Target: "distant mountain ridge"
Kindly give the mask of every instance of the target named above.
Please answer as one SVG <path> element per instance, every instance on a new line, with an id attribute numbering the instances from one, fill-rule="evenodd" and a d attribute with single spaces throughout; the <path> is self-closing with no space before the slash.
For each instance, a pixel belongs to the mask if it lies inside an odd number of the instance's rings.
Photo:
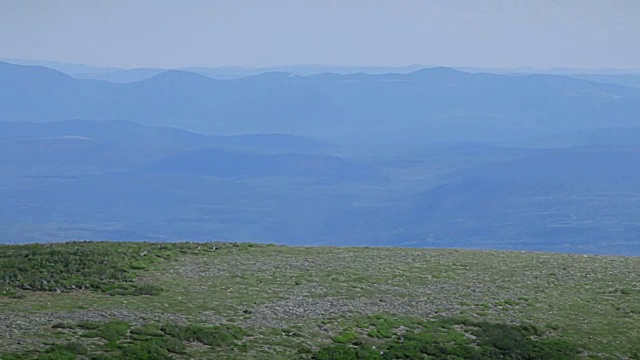
<path id="1" fill-rule="evenodd" d="M 234 79 L 256 75 L 267 72 L 284 72 L 299 75 L 311 75 L 323 73 L 335 73 L 340 74 L 363 73 L 375 74 L 392 73 L 406 73 L 427 67 L 423 65 L 391 66 L 342 66 L 320 65 L 292 65 L 261 67 L 228 66 L 208 67 L 197 66 L 173 68 L 154 68 L 150 67 L 132 68 L 101 67 L 78 64 L 60 62 L 17 59 L 0 59 L 0 61 L 18 65 L 47 67 L 64 73 L 78 79 L 103 80 L 118 83 L 125 83 L 144 80 L 160 73 L 173 70 L 184 71 L 204 75 L 216 79 Z"/>
<path id="2" fill-rule="evenodd" d="M 80 118 L 96 120 L 126 120 L 148 125 L 170 126 L 208 134 L 276 133 L 303 135 L 331 139 L 370 141 L 394 139 L 398 141 L 479 141 L 509 136 L 516 138 L 530 136 L 532 132 L 555 132 L 606 126 L 633 127 L 638 121 L 636 114 L 640 112 L 640 89 L 630 88 L 550 75 L 507 76 L 487 74 L 472 74 L 446 68 L 425 69 L 406 74 L 370 75 L 366 74 L 297 76 L 285 73 L 267 73 L 235 80 L 218 80 L 183 71 L 168 71 L 142 81 L 125 84 L 75 79 L 50 69 L 0 63 L 0 120 L 25 121 L 47 121 Z"/>
<path id="3" fill-rule="evenodd" d="M 0 59 L 0 61 L 18 65 L 37 66 L 47 67 L 64 73 L 78 79 L 102 80 L 118 83 L 125 83 L 143 80 L 165 71 L 178 70 L 201 74 L 216 79 L 235 79 L 267 72 L 284 72 L 299 75 L 312 75 L 325 73 L 346 74 L 364 73 L 368 74 L 407 73 L 422 69 L 434 67 L 433 65 L 424 65 L 418 64 L 402 66 L 350 66 L 328 65 L 290 65 L 259 67 L 227 66 L 195 66 L 172 68 L 139 67 L 133 68 L 103 67 L 63 62 L 20 59 Z M 637 82 L 634 78 L 640 77 L 640 69 L 624 69 L 602 68 L 589 69 L 581 68 L 534 68 L 528 67 L 506 68 L 454 67 L 458 70 L 471 73 L 486 73 L 506 75 L 541 74 L 568 76 L 578 78 L 583 78 L 597 82 L 616 84 L 637 87 Z"/>

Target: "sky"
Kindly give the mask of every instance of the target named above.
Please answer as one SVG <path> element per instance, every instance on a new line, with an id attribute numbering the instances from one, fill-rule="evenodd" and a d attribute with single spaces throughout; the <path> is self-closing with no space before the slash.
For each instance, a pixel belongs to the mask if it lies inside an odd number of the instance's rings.
<path id="1" fill-rule="evenodd" d="M 635 0 L 347 0 L 86 0 L 0 0 L 0 58 L 59 61 L 111 67 L 264 66 L 303 64 L 333 65 L 396 66 L 415 64 L 460 67 L 507 68 L 607 68 L 640 69 L 640 1 Z"/>

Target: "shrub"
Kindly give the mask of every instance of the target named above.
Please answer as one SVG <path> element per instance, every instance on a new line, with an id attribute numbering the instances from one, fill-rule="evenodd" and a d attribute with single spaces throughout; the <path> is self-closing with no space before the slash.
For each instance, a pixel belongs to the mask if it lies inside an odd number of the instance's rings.
<path id="1" fill-rule="evenodd" d="M 356 351 L 352 348 L 344 345 L 338 345 L 334 346 L 326 347 L 322 349 L 315 355 L 314 360 L 358 360 Z"/>
<path id="2" fill-rule="evenodd" d="M 73 325 L 68 323 L 63 322 L 59 322 L 52 325 L 53 330 L 54 329 L 73 329 L 74 327 Z"/>
<path id="3" fill-rule="evenodd" d="M 86 321 L 82 321 L 77 324 L 77 327 L 86 330 L 95 330 L 100 328 L 102 323 L 98 322 Z"/>
<path id="4" fill-rule="evenodd" d="M 149 323 L 144 325 L 140 327 L 133 328 L 131 331 L 132 334 L 148 336 L 164 336 L 164 333 L 160 330 L 160 326 L 156 325 L 158 324 Z"/>
<path id="5" fill-rule="evenodd" d="M 54 351 L 42 354 L 36 358 L 39 360 L 74 360 L 77 358 L 76 354 L 62 350 L 56 350 Z"/>
<path id="6" fill-rule="evenodd" d="M 157 346 L 162 348 L 166 350 L 171 353 L 180 354 L 184 354 L 186 351 L 186 347 L 183 342 L 177 339 L 169 337 L 163 337 L 165 338 L 154 339 L 150 341 Z"/>
<path id="7" fill-rule="evenodd" d="M 110 293 L 114 295 L 155 295 L 162 289 L 150 285 L 134 283 L 137 271 L 143 271 L 156 261 L 174 258 L 181 252 L 188 253 L 212 251 L 210 246 L 190 243 L 120 243 L 116 244 L 105 242 L 68 242 L 70 243 L 15 245 L 0 245 L 0 279 L 3 283 L 0 292 L 3 296 L 11 296 L 17 294 L 15 290 L 42 291 L 64 291 L 91 290 Z M 225 246 L 217 243 L 217 247 Z"/>
<path id="8" fill-rule="evenodd" d="M 120 284 L 107 291 L 106 290 L 107 294 L 115 296 L 139 296 L 146 295 L 150 296 L 157 295 L 162 291 L 162 287 L 149 284 Z"/>
<path id="9" fill-rule="evenodd" d="M 139 360 L 168 360 L 172 358 L 165 349 L 162 348 L 153 343 L 149 342 L 144 342 L 140 343 L 136 343 L 126 346 L 123 350 L 122 355 L 120 358 L 124 359 Z"/>
<path id="10" fill-rule="evenodd" d="M 88 355 L 88 350 L 83 344 L 76 342 L 70 342 L 63 344 L 57 344 L 50 347 L 46 352 L 53 353 L 68 353 L 74 355 Z"/>
<path id="11" fill-rule="evenodd" d="M 245 335 L 244 331 L 239 327 L 233 325 L 215 326 L 185 326 L 170 324 L 166 324 L 161 329 L 164 333 L 179 340 L 192 342 L 196 342 L 215 347 L 221 347 L 233 345 L 236 340 L 241 340 Z"/>
<path id="12" fill-rule="evenodd" d="M 78 326 L 85 329 L 91 329 L 91 331 L 85 334 L 86 337 L 99 337 L 111 342 L 115 342 L 128 334 L 129 324 L 124 321 L 111 321 L 103 324 L 97 323 L 85 323 Z"/>
<path id="13" fill-rule="evenodd" d="M 358 335 L 355 332 L 351 331 L 347 331 L 333 338 L 334 342 L 346 344 L 347 343 L 351 343 L 358 339 Z"/>
<path id="14" fill-rule="evenodd" d="M 338 344 L 318 350 L 314 359 L 419 359 L 423 358 L 448 359 L 527 359 L 531 360 L 554 359 L 576 359 L 579 353 L 578 348 L 573 344 L 559 339 L 541 338 L 544 333 L 539 327 L 531 325 L 513 325 L 452 319 L 422 322 L 419 330 L 415 329 L 414 324 L 376 318 L 369 324 L 376 327 L 369 332 L 369 336 L 385 340 L 375 349 L 362 342 L 354 342 L 355 333 L 348 331 L 333 339 Z M 401 326 L 415 330 L 405 332 L 401 335 L 393 336 L 393 330 Z M 461 331 L 461 327 L 474 337 L 473 342 Z M 342 345 L 349 342 L 356 346 Z"/>

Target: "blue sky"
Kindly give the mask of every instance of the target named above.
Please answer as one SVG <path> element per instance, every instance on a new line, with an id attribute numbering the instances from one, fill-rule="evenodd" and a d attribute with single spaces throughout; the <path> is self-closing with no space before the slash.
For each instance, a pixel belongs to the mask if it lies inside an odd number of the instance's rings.
<path id="1" fill-rule="evenodd" d="M 412 64 L 498 68 L 532 67 L 539 68 L 565 67 L 580 68 L 640 68 L 640 0 L 469 0 L 345 0 L 341 1 L 325 0 L 177 0 L 1 0 L 0 5 L 0 58 L 16 58 L 72 62 L 103 66 L 136 67 L 227 66 L 262 66 L 296 64 L 355 65 L 375 65 L 394 66 Z"/>

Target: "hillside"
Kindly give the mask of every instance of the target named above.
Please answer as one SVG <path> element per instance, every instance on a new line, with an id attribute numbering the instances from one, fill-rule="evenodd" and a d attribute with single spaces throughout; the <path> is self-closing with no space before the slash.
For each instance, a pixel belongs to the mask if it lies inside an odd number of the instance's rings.
<path id="1" fill-rule="evenodd" d="M 385 248 L 304 248 L 232 243 L 69 243 L 52 245 L 0 246 L 0 278 L 5 279 L 0 291 L 0 352 L 3 359 L 57 359 L 126 357 L 130 358 L 337 359 L 381 359 L 414 358 L 427 354 L 436 358 L 572 359 L 576 358 L 637 359 L 639 355 L 637 325 L 640 318 L 639 258 L 488 251 Z"/>
<path id="2" fill-rule="evenodd" d="M 607 243 L 607 254 L 635 255 L 640 231 L 636 219 L 638 215 L 637 200 L 640 193 L 640 173 L 635 165 L 640 159 L 638 150 L 610 150 L 587 148 L 549 152 L 457 170 L 443 176 L 440 185 L 413 196 L 405 202 L 404 211 L 394 211 L 397 220 L 408 233 L 413 233 L 415 238 L 440 239 L 430 246 L 457 246 L 500 249 L 518 248 L 523 250 L 564 251 L 591 253 L 608 239 L 616 239 Z M 412 246 L 424 246 L 425 242 L 416 240 Z"/>

